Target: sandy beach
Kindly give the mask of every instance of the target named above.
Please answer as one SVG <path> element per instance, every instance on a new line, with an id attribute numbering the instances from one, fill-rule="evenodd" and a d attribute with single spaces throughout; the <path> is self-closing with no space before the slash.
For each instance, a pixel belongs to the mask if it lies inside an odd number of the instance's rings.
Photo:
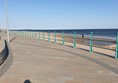
<path id="1" fill-rule="evenodd" d="M 93 36 L 93 38 L 92 42 L 94 47 L 105 48 L 106 49 L 115 50 L 116 48 L 116 40 L 104 38 L 97 38 Z M 83 39 L 81 35 L 77 35 L 76 38 L 76 43 L 78 44 L 87 45 L 87 47 L 90 43 L 90 37 L 86 36 L 85 35 Z M 73 35 L 68 34 L 64 34 L 64 38 L 65 42 L 72 43 L 73 43 L 74 39 L 73 41 Z M 62 34 L 61 33 L 57 33 L 56 36 L 57 41 L 62 41 Z M 50 36 L 51 39 L 54 40 L 54 33 L 51 33 Z M 45 33 L 45 38 L 49 39 L 48 38 L 47 34 L 48 35 L 49 34 Z"/>
<path id="2" fill-rule="evenodd" d="M 92 40 L 93 46 L 93 51 L 96 52 L 106 54 L 112 56 L 116 55 L 115 54 L 116 45 L 116 41 L 111 39 L 103 38 L 97 38 L 93 36 L 93 42 Z M 77 35 L 76 38 L 76 48 L 79 48 L 84 49 L 89 51 L 90 47 L 89 44 L 90 46 L 90 37 L 86 36 L 85 35 L 83 39 L 81 35 Z M 64 36 L 65 44 L 64 42 L 65 45 L 73 47 L 73 43 L 74 39 L 73 41 L 73 35 L 71 34 L 72 35 L 68 34 L 64 34 Z M 62 44 L 62 34 L 60 33 L 56 33 L 56 43 L 61 44 Z M 53 42 L 54 42 L 55 36 L 54 38 L 54 33 L 50 33 L 50 41 Z M 48 41 L 48 33 L 46 32 L 44 32 L 44 40 L 46 41 Z M 39 39 L 37 38 L 39 38 L 39 34 L 37 31 L 35 34 L 35 38 Z M 43 32 L 40 32 L 40 39 L 42 39 L 43 41 Z"/>

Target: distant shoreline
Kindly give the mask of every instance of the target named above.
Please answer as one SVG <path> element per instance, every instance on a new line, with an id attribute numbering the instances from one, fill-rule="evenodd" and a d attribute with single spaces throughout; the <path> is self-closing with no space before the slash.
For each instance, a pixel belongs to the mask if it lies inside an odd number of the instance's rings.
<path id="1" fill-rule="evenodd" d="M 93 41 L 92 42 L 93 46 L 97 47 L 106 48 L 113 50 L 115 50 L 116 40 L 116 34 L 118 31 L 118 29 L 114 30 L 115 29 L 105 30 L 106 29 L 102 30 L 104 29 L 101 29 L 97 30 L 88 30 L 90 31 L 86 30 L 81 31 L 83 30 L 76 30 L 78 31 L 72 30 L 65 30 L 66 31 L 63 30 L 55 31 L 53 30 L 54 31 L 51 30 L 49 31 L 51 34 L 53 38 L 56 31 L 57 36 L 58 38 L 59 36 L 60 41 L 62 41 L 61 38 L 62 40 L 61 35 L 62 37 L 62 32 L 64 31 L 65 39 L 65 41 L 73 43 L 73 33 L 76 32 L 76 37 L 77 35 L 76 42 L 79 44 L 89 45 L 90 43 L 90 33 L 93 32 Z M 40 32 L 44 32 L 45 34 L 48 33 L 48 30 L 44 31 L 40 31 Z M 37 36 L 39 31 L 32 31 L 30 32 L 33 32 L 33 33 L 36 32 Z M 82 38 L 82 34 L 84 34 L 84 38 Z M 29 33 L 30 31 L 26 31 Z"/>
<path id="2" fill-rule="evenodd" d="M 19 30 L 13 30 L 14 31 L 26 31 L 30 32 L 28 31 L 36 32 L 40 32 L 38 31 L 43 32 L 49 32 L 47 31 L 51 32 L 55 32 L 56 31 L 58 33 L 62 33 L 64 30 L 64 33 L 69 34 L 73 34 L 75 31 L 78 35 L 85 34 L 87 36 L 89 36 L 92 31 L 93 33 L 93 35 L 99 38 L 104 37 L 102 38 L 114 39 L 115 41 L 116 37 L 116 33 L 118 32 L 118 29 L 66 29 L 60 30 L 62 29 L 58 30 L 60 29 L 50 30 L 46 29 L 48 30 L 41 30 L 35 29 L 37 30 L 31 29 L 21 29 Z M 11 30 L 11 31 L 12 31 L 12 30 Z"/>
<path id="3" fill-rule="evenodd" d="M 99 47 L 107 49 L 115 50 L 116 44 L 116 40 L 107 38 L 105 37 L 100 37 L 102 36 L 99 37 L 93 36 L 93 42 L 92 40 L 93 44 L 94 47 Z M 90 36 L 86 36 L 86 34 L 83 39 L 82 36 L 83 35 L 76 35 L 76 43 L 79 44 L 88 45 L 89 47 L 90 41 Z M 69 34 L 65 33 L 64 37 L 65 35 L 65 42 L 68 42 L 73 43 L 73 34 Z M 60 33 L 55 34 L 57 35 L 57 41 L 62 41 L 62 34 Z M 54 33 L 51 33 L 50 35 L 53 40 L 54 38 Z M 48 37 L 48 35 L 46 31 L 45 33 L 46 35 L 44 36 Z M 44 33 L 41 33 L 41 37 L 43 34 Z M 37 35 L 38 37 L 38 33 L 37 31 Z"/>

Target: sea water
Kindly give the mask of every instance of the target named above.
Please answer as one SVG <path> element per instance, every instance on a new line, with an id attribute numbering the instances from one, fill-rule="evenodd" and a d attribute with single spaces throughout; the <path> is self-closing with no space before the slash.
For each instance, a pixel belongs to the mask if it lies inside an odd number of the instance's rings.
<path id="1" fill-rule="evenodd" d="M 90 33 L 93 32 L 93 36 L 100 38 L 114 39 L 115 40 L 116 39 L 116 35 L 118 31 L 118 29 L 66 29 L 62 30 L 20 30 L 23 31 L 31 31 L 38 32 L 39 31 L 46 32 L 50 31 L 51 32 L 55 32 L 56 31 L 58 33 L 62 33 L 63 32 L 67 34 L 73 34 L 75 32 L 79 35 L 85 34 L 84 35 L 86 36 L 90 36 Z"/>

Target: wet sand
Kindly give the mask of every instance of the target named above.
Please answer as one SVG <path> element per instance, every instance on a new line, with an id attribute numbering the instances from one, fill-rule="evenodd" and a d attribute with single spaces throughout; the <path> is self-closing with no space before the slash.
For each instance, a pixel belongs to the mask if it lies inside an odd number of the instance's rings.
<path id="1" fill-rule="evenodd" d="M 116 48 L 116 40 L 104 38 L 97 38 L 93 36 L 92 43 L 94 47 L 98 47 L 108 49 L 115 50 Z M 85 45 L 89 46 L 90 44 L 90 37 L 86 36 L 85 35 L 83 39 L 81 35 L 78 36 L 76 36 L 76 43 L 79 44 Z M 73 41 L 73 36 L 71 35 L 65 34 L 65 42 L 73 43 L 74 39 Z M 60 39 L 61 42 L 62 38 L 62 35 L 61 34 L 57 34 L 57 37 L 61 37 L 57 39 Z"/>
<path id="2" fill-rule="evenodd" d="M 97 38 L 93 36 L 93 42 L 92 40 L 93 46 L 93 51 L 96 52 L 112 56 L 114 57 L 115 56 L 116 42 L 115 40 L 104 38 Z M 89 52 L 90 46 L 90 37 L 86 36 L 85 35 L 83 39 L 81 35 L 80 35 L 76 37 L 76 41 L 77 45 L 76 43 L 76 48 L 80 48 L 86 50 L 88 50 Z M 73 41 L 73 35 L 65 34 L 64 35 L 65 45 L 72 47 L 73 47 L 73 43 L 74 39 Z M 57 33 L 56 36 L 56 43 L 61 44 L 62 44 L 62 34 L 61 33 Z M 54 33 L 50 33 L 50 41 L 53 42 L 54 42 L 55 36 L 54 38 Z M 48 40 L 48 33 L 45 32 L 44 35 L 44 40 L 49 41 Z M 43 34 L 44 33 L 40 32 L 40 39 L 42 39 L 43 41 Z M 35 36 L 37 36 L 34 38 L 39 38 L 39 36 L 38 31 Z"/>

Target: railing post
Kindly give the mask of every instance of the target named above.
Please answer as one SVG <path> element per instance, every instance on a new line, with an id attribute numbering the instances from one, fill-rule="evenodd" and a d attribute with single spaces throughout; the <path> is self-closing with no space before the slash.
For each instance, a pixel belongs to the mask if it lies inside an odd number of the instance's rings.
<path id="1" fill-rule="evenodd" d="M 26 32 L 26 36 L 28 37 L 28 32 Z"/>
<path id="2" fill-rule="evenodd" d="M 56 32 L 55 30 L 54 37 L 54 43 L 56 43 Z"/>
<path id="3" fill-rule="evenodd" d="M 34 38 L 34 32 L 32 32 L 32 38 Z"/>
<path id="4" fill-rule="evenodd" d="M 29 32 L 29 38 L 30 36 L 30 30 Z"/>
<path id="5" fill-rule="evenodd" d="M 24 35 L 26 38 L 26 32 L 24 30 Z"/>
<path id="6" fill-rule="evenodd" d="M 32 31 L 32 38 L 34 38 L 34 33 Z"/>
<path id="7" fill-rule="evenodd" d="M 34 33 L 34 39 L 35 37 L 35 31 Z"/>
<path id="8" fill-rule="evenodd" d="M 29 37 L 28 32 L 27 33 L 27 37 Z"/>
<path id="9" fill-rule="evenodd" d="M 115 58 L 118 59 L 118 33 L 117 31 L 116 43 L 116 49 Z"/>
<path id="10" fill-rule="evenodd" d="M 23 36 L 25 36 L 25 32 L 23 30 Z"/>
<path id="11" fill-rule="evenodd" d="M 35 37 L 37 40 L 37 35 L 35 31 Z"/>
<path id="12" fill-rule="evenodd" d="M 31 31 L 30 33 L 30 39 L 31 37 Z"/>
<path id="13" fill-rule="evenodd" d="M 23 30 L 23 36 L 25 36 L 25 32 Z"/>
<path id="14" fill-rule="evenodd" d="M 90 37 L 90 53 L 92 53 L 93 52 L 92 45 L 93 33 L 94 32 L 91 32 Z"/>
<path id="15" fill-rule="evenodd" d="M 30 37 L 30 32 L 28 32 L 28 37 Z"/>
<path id="16" fill-rule="evenodd" d="M 76 32 L 74 32 L 74 37 L 73 44 L 73 48 L 76 48 Z"/>
<path id="17" fill-rule="evenodd" d="M 26 38 L 27 36 L 27 31 L 26 33 Z"/>
<path id="18" fill-rule="evenodd" d="M 26 36 L 28 37 L 28 32 L 26 32 Z"/>
<path id="19" fill-rule="evenodd" d="M 45 39 L 44 35 L 45 36 L 43 31 L 43 40 Z"/>
<path id="20" fill-rule="evenodd" d="M 22 31 L 22 36 L 24 36 L 24 31 Z"/>
<path id="21" fill-rule="evenodd" d="M 23 30 L 23 36 L 25 36 L 25 32 Z"/>
<path id="22" fill-rule="evenodd" d="M 23 36 L 23 32 L 21 32 L 21 36 Z"/>
<path id="23" fill-rule="evenodd" d="M 26 36 L 26 30 L 25 32 L 25 38 Z"/>
<path id="24" fill-rule="evenodd" d="M 32 31 L 31 36 L 33 39 L 33 33 Z"/>
<path id="25" fill-rule="evenodd" d="M 40 40 L 40 32 L 39 30 L 38 36 L 38 40 Z"/>
<path id="26" fill-rule="evenodd" d="M 63 30 L 62 37 L 62 45 L 64 45 L 64 32 Z"/>
<path id="27" fill-rule="evenodd" d="M 27 34 L 25 30 L 25 37 L 27 37 Z"/>
<path id="28" fill-rule="evenodd" d="M 50 42 L 50 32 L 48 30 L 48 42 Z"/>
<path id="29" fill-rule="evenodd" d="M 28 32 L 26 32 L 27 36 L 28 38 Z"/>

